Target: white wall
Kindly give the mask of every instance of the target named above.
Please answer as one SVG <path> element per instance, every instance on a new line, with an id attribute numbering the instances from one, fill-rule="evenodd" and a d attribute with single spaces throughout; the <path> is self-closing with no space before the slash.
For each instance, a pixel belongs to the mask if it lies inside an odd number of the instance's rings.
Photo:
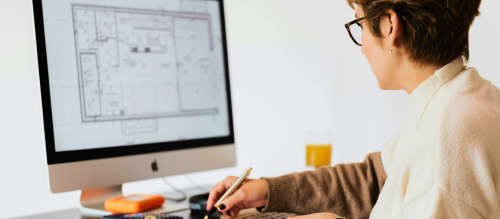
<path id="1" fill-rule="evenodd" d="M 380 150 L 385 141 L 398 130 L 409 114 L 411 107 L 407 94 L 402 91 L 379 91 L 376 80 L 359 48 L 353 44 L 347 34 L 343 24 L 353 19 L 354 12 L 343 1 L 325 0 L 227 0 L 226 6 L 237 147 L 238 165 L 233 168 L 190 174 L 199 184 L 214 183 L 229 175 L 239 174 L 243 169 L 253 166 L 252 177 L 273 176 L 306 169 L 304 163 L 304 135 L 307 130 L 321 130 L 330 129 L 335 132 L 334 163 L 361 161 L 367 153 Z M 1 0 L 0 5 L 0 218 L 32 214 L 76 207 L 79 193 L 51 194 L 48 190 L 36 60 L 31 9 L 31 0 Z M 471 66 L 477 67 L 481 75 L 500 86 L 500 71 L 494 66 L 500 59 L 500 27 L 495 11 L 500 5 L 496 0 L 483 0 L 482 16 L 477 19 L 471 30 Z M 169 190 L 159 179 L 125 184 L 126 193 L 139 192 L 157 192 Z M 170 181 L 179 187 L 192 186 L 181 176 L 169 177 Z"/>

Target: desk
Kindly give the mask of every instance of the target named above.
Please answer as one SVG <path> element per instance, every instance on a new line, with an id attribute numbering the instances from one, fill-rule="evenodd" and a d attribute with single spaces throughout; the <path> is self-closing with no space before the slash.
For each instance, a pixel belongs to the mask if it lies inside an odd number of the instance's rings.
<path id="1" fill-rule="evenodd" d="M 20 217 L 17 219 L 100 219 L 103 217 L 98 217 L 82 215 L 79 209 L 75 208 L 76 209 L 72 209 L 61 211 L 48 213 L 30 216 Z M 182 189 L 187 195 L 189 197 L 200 194 L 204 192 L 210 191 L 211 186 L 201 186 L 203 191 L 199 190 L 201 189 L 193 188 Z M 171 215 L 181 216 L 185 219 L 203 219 L 204 216 L 190 215 L 190 210 L 183 210 L 179 211 L 170 213 Z M 169 193 L 160 194 L 169 197 L 175 197 L 175 198 L 179 197 L 179 194 L 175 192 L 167 192 Z M 188 205 L 188 198 L 181 203 Z M 170 201 L 166 201 L 165 204 L 174 203 Z M 214 216 L 210 219 L 219 218 Z M 215 215 L 220 215 L 216 213 Z"/>
<path id="2" fill-rule="evenodd" d="M 20 217 L 19 219 L 101 219 L 101 217 L 97 217 L 83 216 L 78 209 L 73 209 L 55 212 L 43 214 L 24 217 Z M 189 210 L 184 210 L 182 211 L 170 213 L 173 215 L 181 216 L 185 219 L 203 219 L 203 217 L 201 216 L 191 216 Z"/>

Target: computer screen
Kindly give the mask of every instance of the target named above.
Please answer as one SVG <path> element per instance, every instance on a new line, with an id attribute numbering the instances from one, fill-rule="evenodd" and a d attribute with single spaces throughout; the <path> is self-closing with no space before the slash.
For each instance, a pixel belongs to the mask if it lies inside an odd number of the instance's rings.
<path id="1" fill-rule="evenodd" d="M 221 2 L 212 0 L 42 0 L 44 40 L 37 39 L 38 48 L 45 47 L 47 69 L 40 69 L 46 136 L 53 136 L 46 142 L 54 146 L 47 151 L 53 155 L 52 163 L 64 162 L 213 145 L 233 142 L 232 121 L 224 22 Z M 62 159 L 61 152 L 89 151 L 93 153 L 74 154 L 73 159 Z M 49 80 L 44 83 L 44 75 Z"/>

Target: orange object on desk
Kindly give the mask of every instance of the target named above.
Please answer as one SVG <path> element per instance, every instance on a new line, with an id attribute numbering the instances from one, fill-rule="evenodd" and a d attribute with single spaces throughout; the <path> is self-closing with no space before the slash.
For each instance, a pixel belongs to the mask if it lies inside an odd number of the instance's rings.
<path id="1" fill-rule="evenodd" d="M 136 213 L 144 211 L 153 208 L 161 206 L 164 203 L 165 199 L 163 196 L 155 195 L 131 195 L 129 196 L 122 196 L 106 200 L 104 205 L 106 210 L 112 212 L 119 213 L 117 212 L 124 213 Z"/>

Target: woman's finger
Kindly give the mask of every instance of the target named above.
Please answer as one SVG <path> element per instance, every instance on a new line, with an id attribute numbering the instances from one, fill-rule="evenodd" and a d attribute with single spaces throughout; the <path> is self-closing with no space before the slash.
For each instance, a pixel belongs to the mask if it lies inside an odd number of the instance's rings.
<path id="1" fill-rule="evenodd" d="M 209 194 L 209 199 L 208 197 L 206 209 L 207 210 L 209 211 L 215 204 L 218 200 L 226 191 L 227 190 L 225 185 L 221 183 L 218 183 L 217 185 L 212 188 Z"/>
<path id="2" fill-rule="evenodd" d="M 231 177 L 228 177 L 224 180 L 216 185 L 212 188 L 209 194 L 209 199 L 208 197 L 206 209 L 208 212 L 222 196 L 227 190 L 230 186 L 232 186 L 237 179 L 236 177 L 232 176 L 229 176 Z"/>
<path id="3" fill-rule="evenodd" d="M 218 206 L 218 210 L 224 212 L 229 211 L 227 210 L 233 208 L 233 206 L 237 205 L 237 204 L 248 200 L 246 200 L 248 196 L 246 191 L 243 189 L 238 189 L 234 194 L 227 198 Z"/>
<path id="4" fill-rule="evenodd" d="M 228 216 L 232 217 L 230 218 L 232 219 L 236 218 L 239 213 L 241 210 L 241 208 L 237 205 L 234 206 L 226 212 Z"/>

